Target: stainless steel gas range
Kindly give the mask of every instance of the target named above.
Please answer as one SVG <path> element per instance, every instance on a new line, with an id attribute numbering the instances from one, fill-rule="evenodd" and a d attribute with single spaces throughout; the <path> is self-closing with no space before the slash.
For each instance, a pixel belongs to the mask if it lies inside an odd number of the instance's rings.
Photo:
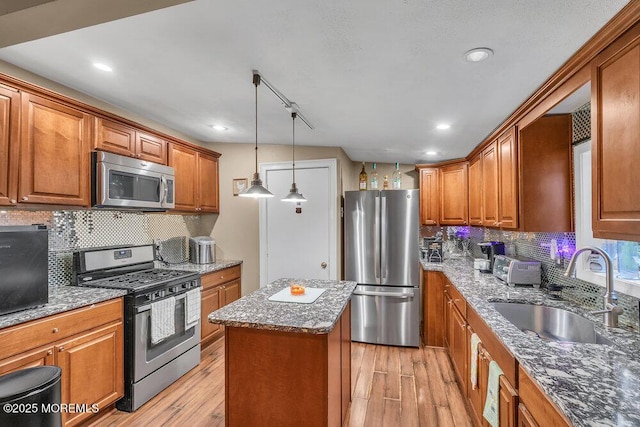
<path id="1" fill-rule="evenodd" d="M 85 249 L 74 253 L 74 284 L 81 286 L 124 289 L 130 292 L 125 296 L 124 355 L 125 396 L 115 404 L 118 409 L 129 412 L 134 411 L 194 367 L 200 363 L 200 277 L 198 273 L 186 271 L 159 269 L 154 268 L 154 252 L 152 244 L 142 246 L 97 248 Z M 197 320 L 193 314 L 197 303 Z M 160 340 L 157 333 L 163 333 Z"/>

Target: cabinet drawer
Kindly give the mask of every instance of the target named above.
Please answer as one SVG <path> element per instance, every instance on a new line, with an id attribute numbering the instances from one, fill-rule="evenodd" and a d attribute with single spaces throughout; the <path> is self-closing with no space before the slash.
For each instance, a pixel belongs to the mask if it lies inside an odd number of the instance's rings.
<path id="1" fill-rule="evenodd" d="M 458 309 L 461 315 L 466 318 L 466 300 L 462 296 L 458 290 L 446 279 L 445 287 L 445 291 L 449 294 L 454 304 Z"/>
<path id="2" fill-rule="evenodd" d="M 0 360 L 30 349 L 46 345 L 105 324 L 122 319 L 123 315 L 123 300 L 120 298 L 116 300 L 112 300 L 32 321 L 19 325 L 0 330 L 0 342 L 4 342 Z"/>
<path id="3" fill-rule="evenodd" d="M 236 279 L 240 278 L 241 274 L 241 270 L 240 265 L 206 274 L 202 276 L 201 281 L 203 291 L 219 285 L 230 281 Z"/>

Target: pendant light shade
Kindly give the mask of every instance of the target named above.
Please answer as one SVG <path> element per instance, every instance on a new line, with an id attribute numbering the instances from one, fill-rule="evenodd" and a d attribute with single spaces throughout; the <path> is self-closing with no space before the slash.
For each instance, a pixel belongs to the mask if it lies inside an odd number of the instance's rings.
<path id="1" fill-rule="evenodd" d="M 257 158 L 258 148 L 258 86 L 260 83 L 261 79 L 260 75 L 254 72 L 253 77 L 253 83 L 255 87 L 255 128 L 256 132 L 255 145 L 255 172 L 251 182 L 251 186 L 238 195 L 242 197 L 261 198 L 273 197 L 273 194 L 263 186 L 262 181 L 259 176 L 258 169 L 258 156 Z"/>
<path id="2" fill-rule="evenodd" d="M 295 181 L 295 120 L 297 116 L 297 112 L 292 111 L 291 115 L 292 119 L 292 181 L 292 185 L 289 194 L 280 200 L 287 202 L 291 202 L 298 203 L 307 201 L 302 194 L 300 194 L 297 188 Z"/>

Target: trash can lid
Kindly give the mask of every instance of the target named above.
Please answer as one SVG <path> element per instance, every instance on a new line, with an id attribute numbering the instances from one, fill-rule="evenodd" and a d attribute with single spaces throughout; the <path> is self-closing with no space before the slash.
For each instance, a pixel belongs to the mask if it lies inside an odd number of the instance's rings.
<path id="1" fill-rule="evenodd" d="M 61 369 L 56 366 L 40 366 L 36 367 L 28 368 L 13 372 L 0 376 L 0 402 L 8 402 L 28 395 L 36 391 L 44 389 L 60 380 L 61 374 Z"/>

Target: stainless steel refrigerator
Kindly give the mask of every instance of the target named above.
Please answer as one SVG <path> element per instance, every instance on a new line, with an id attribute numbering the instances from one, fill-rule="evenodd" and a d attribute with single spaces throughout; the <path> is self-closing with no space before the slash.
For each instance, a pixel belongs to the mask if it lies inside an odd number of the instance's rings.
<path id="1" fill-rule="evenodd" d="M 419 222 L 419 190 L 376 190 L 372 191 L 345 191 L 344 214 L 345 254 L 345 279 L 359 283 L 352 297 L 352 341 L 391 345 L 419 347 L 420 309 Z"/>

